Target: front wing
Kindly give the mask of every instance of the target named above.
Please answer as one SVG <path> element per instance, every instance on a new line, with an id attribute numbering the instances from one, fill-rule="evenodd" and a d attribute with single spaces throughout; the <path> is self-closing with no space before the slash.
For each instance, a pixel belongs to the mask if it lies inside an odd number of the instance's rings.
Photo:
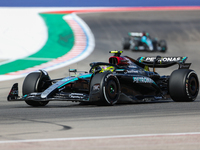
<path id="1" fill-rule="evenodd" d="M 15 83 L 12 87 L 10 92 L 7 98 L 8 101 L 70 101 L 85 102 L 89 101 L 89 95 L 85 93 L 68 93 L 60 92 L 62 93 L 57 93 L 51 97 L 43 98 L 41 98 L 41 96 L 42 92 L 38 92 L 38 93 L 36 92 L 28 94 L 23 96 L 19 96 L 18 93 L 18 83 Z"/>

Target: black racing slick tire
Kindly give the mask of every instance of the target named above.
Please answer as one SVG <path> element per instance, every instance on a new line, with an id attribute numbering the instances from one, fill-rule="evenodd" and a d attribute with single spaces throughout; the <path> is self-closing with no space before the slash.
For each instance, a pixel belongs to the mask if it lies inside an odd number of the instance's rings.
<path id="1" fill-rule="evenodd" d="M 123 49 L 126 50 L 130 49 L 130 38 L 125 37 L 123 40 L 122 45 L 123 45 Z"/>
<path id="2" fill-rule="evenodd" d="M 161 52 L 166 52 L 167 50 L 167 44 L 165 40 L 161 40 L 159 41 L 159 45 L 161 48 Z"/>
<path id="3" fill-rule="evenodd" d="M 92 86 L 95 85 L 99 84 L 99 91 L 100 101 L 96 104 L 101 105 L 112 105 L 116 104 L 120 96 L 120 84 L 116 76 L 115 76 L 110 72 L 102 72 L 104 73 L 99 73 L 93 76 L 91 83 L 91 89 L 95 87 Z"/>
<path id="4" fill-rule="evenodd" d="M 197 74 L 196 75 L 195 71 L 188 69 L 181 69 L 173 71 L 170 77 L 169 82 L 169 93 L 172 99 L 177 102 L 191 102 L 195 100 L 198 95 L 199 89 L 199 82 Z"/>
<path id="5" fill-rule="evenodd" d="M 47 73 L 48 72 L 42 71 L 35 71 L 37 72 L 33 72 L 27 75 L 23 83 L 22 90 L 22 94 L 24 95 L 29 94 L 35 92 L 41 92 L 43 91 L 51 85 L 51 83 L 45 81 L 50 80 L 50 78 Z M 25 102 L 29 105 L 35 107 L 44 106 L 48 104 L 50 102 L 48 101 L 36 101 L 26 100 Z"/>

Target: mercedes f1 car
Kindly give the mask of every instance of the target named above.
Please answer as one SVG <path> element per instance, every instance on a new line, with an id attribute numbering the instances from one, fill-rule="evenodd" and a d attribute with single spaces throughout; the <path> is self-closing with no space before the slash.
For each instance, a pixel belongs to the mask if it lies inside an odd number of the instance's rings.
<path id="1" fill-rule="evenodd" d="M 194 70 L 189 69 L 191 63 L 185 63 L 187 57 L 140 57 L 136 60 L 127 56 L 121 56 L 122 51 L 110 51 L 115 54 L 109 58 L 109 63 L 103 62 L 94 62 L 90 64 L 91 67 L 89 72 L 79 72 L 75 69 L 70 69 L 69 71 L 71 75 L 67 77 L 56 79 L 51 79 L 46 71 L 42 70 L 32 72 L 25 77 L 22 88 L 22 97 L 18 96 L 18 83 L 15 83 L 12 87 L 7 99 L 9 101 L 24 101 L 29 105 L 34 107 L 47 105 L 51 101 L 69 101 L 89 103 L 93 103 L 99 105 L 113 105 L 117 103 L 130 102 L 139 102 L 154 101 L 166 99 L 171 99 L 177 102 L 191 102 L 195 100 L 199 91 L 199 82 L 198 77 Z M 169 67 L 178 63 L 178 69 L 174 71 L 169 75 L 160 76 L 155 70 L 155 68 L 162 68 Z M 152 67 L 152 71 L 148 70 Z"/>
<path id="2" fill-rule="evenodd" d="M 155 51 L 166 52 L 167 48 L 167 45 L 165 40 L 159 40 L 156 38 L 151 38 L 149 34 L 150 33 L 144 32 L 130 32 L 128 33 L 129 37 L 127 37 L 123 38 L 123 43 L 122 41 L 123 48 L 124 50 L 129 49 L 133 50 L 134 51 Z"/>

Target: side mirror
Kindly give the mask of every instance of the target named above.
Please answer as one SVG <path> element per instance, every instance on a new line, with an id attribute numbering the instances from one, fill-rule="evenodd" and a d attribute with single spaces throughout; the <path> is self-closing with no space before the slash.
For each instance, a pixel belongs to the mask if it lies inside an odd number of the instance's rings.
<path id="1" fill-rule="evenodd" d="M 73 72 L 76 73 L 77 71 L 77 69 L 69 69 L 69 72 Z"/>

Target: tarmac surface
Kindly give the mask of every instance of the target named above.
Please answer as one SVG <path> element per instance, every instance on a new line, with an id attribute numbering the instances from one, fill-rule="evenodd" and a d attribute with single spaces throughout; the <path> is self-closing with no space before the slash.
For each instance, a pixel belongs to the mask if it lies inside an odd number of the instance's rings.
<path id="1" fill-rule="evenodd" d="M 21 87 L 23 79 L 1 82 L 0 91 L 0 149 L 5 149 L 9 150 L 14 149 L 31 149 L 82 149 L 93 150 L 104 149 L 109 150 L 113 149 L 162 150 L 172 149 L 181 150 L 198 150 L 200 146 L 200 121 L 199 117 L 200 99 L 199 95 L 195 102 L 187 103 L 178 103 L 171 100 L 152 103 L 147 103 L 120 105 L 116 105 L 111 107 L 87 105 L 79 105 L 78 103 L 66 102 L 50 102 L 47 106 L 40 108 L 29 107 L 23 102 L 10 103 L 6 101 L 7 95 L 13 83 L 18 82 Z M 145 31 L 149 32 L 151 36 L 166 40 L 168 45 L 168 49 L 166 53 L 152 52 L 154 53 L 140 52 L 124 51 L 123 55 L 127 55 L 136 59 L 141 56 L 188 56 L 187 62 L 192 62 L 192 68 L 200 75 L 199 65 L 200 31 L 200 11 L 153 11 L 151 12 L 126 12 L 83 14 L 79 15 L 90 27 L 95 37 L 96 45 L 95 49 L 91 55 L 84 60 L 70 66 L 57 70 L 49 72 L 50 78 L 56 78 L 68 76 L 68 68 L 76 68 L 79 70 L 89 70 L 89 63 L 96 61 L 108 61 L 110 50 L 122 50 L 121 42 L 123 37 L 127 36 L 127 33 L 131 31 Z M 177 69 L 178 66 L 165 69 L 156 69 L 162 75 L 171 73 L 173 69 Z"/>

